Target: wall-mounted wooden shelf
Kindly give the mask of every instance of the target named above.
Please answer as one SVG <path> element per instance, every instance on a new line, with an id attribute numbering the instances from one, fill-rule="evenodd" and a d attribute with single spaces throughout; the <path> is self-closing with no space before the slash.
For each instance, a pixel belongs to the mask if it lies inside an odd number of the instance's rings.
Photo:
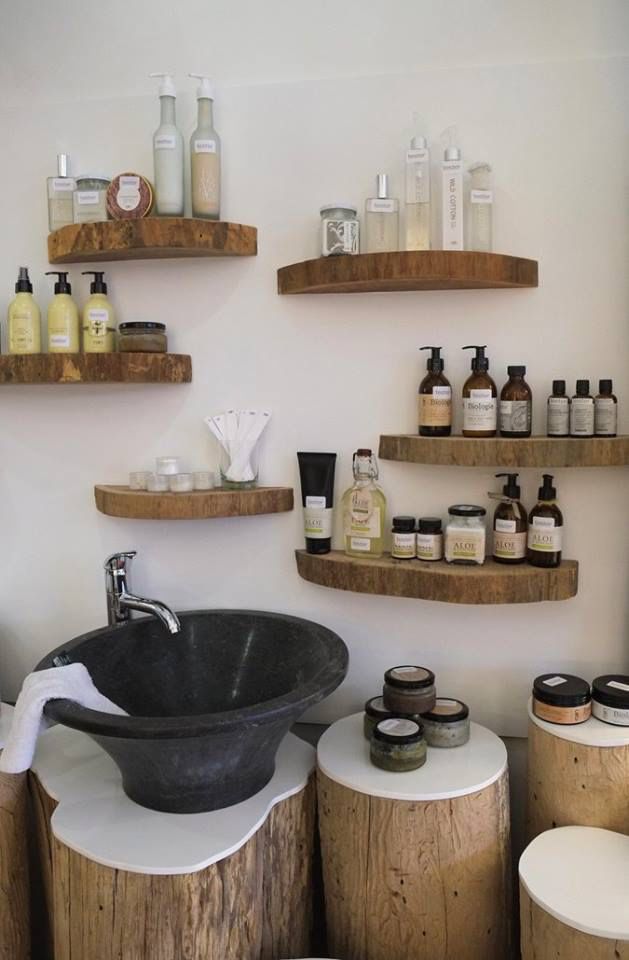
<path id="1" fill-rule="evenodd" d="M 291 511 L 294 504 L 293 489 L 281 487 L 260 487 L 239 491 L 218 488 L 207 491 L 198 491 L 187 493 L 157 493 L 132 490 L 126 486 L 98 485 L 94 489 L 96 505 L 99 511 L 109 516 L 128 519 L 158 520 L 163 519 L 208 519 L 267 514 Z"/>
<path id="2" fill-rule="evenodd" d="M 546 570 L 525 564 L 512 566 L 499 564 L 489 559 L 481 566 L 460 566 L 439 562 L 405 561 L 393 560 L 387 555 L 380 560 L 351 558 L 338 551 L 323 555 L 312 555 L 303 550 L 296 550 L 298 572 L 302 578 L 322 586 L 361 593 L 438 601 L 462 604 L 500 604 L 566 600 L 576 595 L 578 583 L 578 565 L 576 561 L 565 560 L 559 568 Z"/>
<path id="3" fill-rule="evenodd" d="M 0 385 L 33 384 L 139 383 L 190 383 L 192 378 L 191 356 L 185 355 L 159 353 L 112 353 L 108 354 L 56 354 L 0 355 Z"/>
<path id="4" fill-rule="evenodd" d="M 330 293 L 351 293 L 467 289 L 528 288 L 538 286 L 538 261 L 499 254 L 462 251 L 442 251 L 436 250 L 335 256 L 310 260 L 283 267 L 278 270 L 278 290 L 279 294 Z"/>
<path id="5" fill-rule="evenodd" d="M 116 261 L 121 260 L 253 256 L 257 254 L 257 231 L 256 227 L 222 221 L 174 217 L 170 218 L 149 217 L 137 220 L 106 221 L 93 223 L 67 225 L 48 236 L 48 254 L 50 264 Z"/>
<path id="6" fill-rule="evenodd" d="M 442 438 L 430 438 L 412 435 L 384 435 L 380 437 L 379 453 L 380 459 L 434 465 L 479 466 L 515 468 L 533 467 L 538 468 L 584 467 L 593 466 L 605 467 L 629 465 L 629 436 L 620 436 L 612 438 L 551 438 L 539 436 L 522 439 L 500 438 L 469 438 L 457 436 Z"/>

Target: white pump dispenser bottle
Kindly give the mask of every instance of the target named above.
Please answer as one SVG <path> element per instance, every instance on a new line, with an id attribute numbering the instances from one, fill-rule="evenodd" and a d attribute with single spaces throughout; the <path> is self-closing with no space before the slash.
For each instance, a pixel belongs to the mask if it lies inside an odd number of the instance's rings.
<path id="1" fill-rule="evenodd" d="M 220 219 L 221 151 L 221 141 L 214 127 L 213 112 L 214 90 L 208 78 L 198 74 L 188 74 L 200 81 L 197 91 L 198 111 L 197 126 L 190 139 L 191 184 L 192 216 L 216 220 Z"/>
<path id="2" fill-rule="evenodd" d="M 172 75 L 164 73 L 151 73 L 150 78 L 162 78 L 159 90 L 161 118 L 159 126 L 155 132 L 153 139 L 155 202 L 155 213 L 160 216 L 184 216 L 183 138 L 176 125 L 175 105 L 176 101 L 176 91 Z"/>

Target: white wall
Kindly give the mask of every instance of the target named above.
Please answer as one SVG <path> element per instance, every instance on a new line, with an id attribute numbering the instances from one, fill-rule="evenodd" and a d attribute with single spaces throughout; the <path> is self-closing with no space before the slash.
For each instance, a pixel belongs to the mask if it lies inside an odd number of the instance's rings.
<path id="1" fill-rule="evenodd" d="M 159 115 L 149 70 L 170 69 L 178 72 L 180 125 L 187 135 L 194 125 L 194 89 L 185 72 L 206 70 L 218 81 L 217 125 L 224 142 L 224 217 L 258 225 L 260 256 L 247 260 L 104 264 L 119 318 L 166 321 L 173 350 L 192 354 L 194 383 L 178 387 L 27 387 L 1 390 L 0 462 L 3 568 L 0 580 L 0 686 L 4 696 L 15 695 L 25 673 L 51 647 L 104 622 L 102 559 L 116 549 L 136 547 L 135 588 L 180 607 L 264 607 L 314 618 L 338 631 L 351 649 L 351 670 L 344 686 L 310 717 L 326 720 L 356 708 L 377 689 L 385 666 L 416 660 L 436 669 L 441 689 L 466 698 L 478 719 L 507 736 L 524 733 L 524 704 L 531 678 L 550 668 L 587 675 L 629 668 L 627 591 L 629 518 L 625 470 L 558 470 L 555 475 L 567 525 L 565 554 L 581 561 L 580 595 L 565 603 L 479 608 L 339 593 L 302 582 L 294 569 L 293 548 L 302 544 L 301 513 L 200 523 L 118 521 L 96 513 L 91 492 L 95 482 L 124 482 L 128 471 L 150 465 L 155 454 L 179 453 L 197 466 L 209 461 L 212 447 L 201 417 L 233 405 L 267 405 L 275 412 L 264 450 L 264 481 L 298 485 L 296 449 L 338 450 L 338 493 L 349 484 L 352 450 L 377 443 L 380 432 L 413 431 L 421 344 L 441 342 L 454 389 L 460 389 L 470 361 L 461 344 L 488 343 L 493 375 L 502 383 L 507 363 L 527 363 L 538 431 L 551 378 L 613 377 L 621 402 L 620 429 L 629 432 L 628 321 L 629 5 L 621 1 L 474 0 L 460 5 L 426 2 L 214 2 L 66 3 L 60 8 L 28 0 L 16 5 L 1 1 L 6 10 L 0 42 L 0 78 L 4 91 L 0 177 L 4 185 L 0 239 L 0 289 L 9 303 L 18 264 L 28 263 L 42 308 L 48 302 L 45 184 L 59 150 L 67 149 L 78 168 L 152 173 L 151 136 Z M 416 111 L 434 141 L 450 123 L 458 123 L 466 160 L 490 159 L 496 175 L 495 249 L 540 259 L 539 290 L 277 298 L 275 268 L 316 254 L 319 204 L 340 197 L 363 204 L 378 170 L 389 170 L 396 192 L 401 189 L 402 157 Z M 481 500 L 496 486 L 490 471 L 382 463 L 381 476 L 392 513 L 443 514 L 450 502 Z M 521 476 L 525 503 L 532 503 L 540 476 L 530 469 Z M 80 301 L 88 290 L 78 266 L 69 269 Z M 50 43 L 55 29 L 65 45 Z"/>

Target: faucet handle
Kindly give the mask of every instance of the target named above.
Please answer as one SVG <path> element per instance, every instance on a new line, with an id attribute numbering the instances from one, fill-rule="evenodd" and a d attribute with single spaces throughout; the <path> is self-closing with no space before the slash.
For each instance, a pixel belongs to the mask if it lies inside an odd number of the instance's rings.
<path id="1" fill-rule="evenodd" d="M 126 572 L 128 563 L 130 561 L 137 555 L 137 551 L 125 551 L 112 554 L 105 561 L 104 566 L 105 570 L 113 574 L 117 572 Z"/>

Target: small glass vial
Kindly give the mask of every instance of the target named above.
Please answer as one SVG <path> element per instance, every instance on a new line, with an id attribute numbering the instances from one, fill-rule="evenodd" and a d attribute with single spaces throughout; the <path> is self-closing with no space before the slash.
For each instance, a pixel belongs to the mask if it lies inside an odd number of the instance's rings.
<path id="1" fill-rule="evenodd" d="M 68 158 L 66 154 L 59 154 L 57 158 L 58 169 L 57 176 L 47 178 L 48 215 L 50 233 L 74 222 L 73 205 L 73 193 L 75 189 L 75 180 L 68 175 Z"/>
<path id="2" fill-rule="evenodd" d="M 147 490 L 148 480 L 150 473 L 145 471 L 137 471 L 129 473 L 129 488 L 132 490 Z"/>
<path id="3" fill-rule="evenodd" d="M 194 489 L 200 491 L 212 489 L 214 485 L 214 474 L 208 471 L 196 471 L 192 473 L 193 479 L 193 483 Z"/>
<path id="4" fill-rule="evenodd" d="M 469 741 L 470 731 L 469 709 L 466 704 L 459 700 L 448 698 L 438 698 L 434 708 L 429 712 L 422 715 L 426 742 L 430 747 L 447 748 L 462 746 Z"/>
<path id="5" fill-rule="evenodd" d="M 110 182 L 109 178 L 98 175 L 84 175 L 76 178 L 76 187 L 73 194 L 73 223 L 83 223 L 104 221 L 108 220 L 107 205 L 107 189 Z"/>
<path id="6" fill-rule="evenodd" d="M 376 726 L 370 744 L 370 755 L 372 764 L 381 769 L 391 772 L 406 772 L 420 768 L 426 762 L 427 748 L 422 725 L 409 719 L 401 718 L 393 718 L 380 721 Z"/>
<path id="7" fill-rule="evenodd" d="M 443 539 L 442 522 L 440 518 L 428 517 L 418 519 L 418 531 L 416 537 L 416 550 L 418 559 L 425 561 L 439 561 L 443 559 Z"/>
<path id="8" fill-rule="evenodd" d="M 365 252 L 370 253 L 397 251 L 399 244 L 399 200 L 388 196 L 388 178 L 386 174 L 377 174 L 377 197 L 367 199 L 365 207 L 365 231 L 366 237 Z"/>
<path id="9" fill-rule="evenodd" d="M 475 505 L 461 504 L 451 506 L 448 511 L 450 518 L 446 526 L 445 539 L 445 558 L 448 563 L 454 563 L 470 565 L 485 563 L 486 531 L 484 519 L 486 512 L 485 508 Z"/>
<path id="10" fill-rule="evenodd" d="M 149 473 L 147 481 L 147 490 L 151 492 L 169 492 L 169 476 L 155 473 Z"/>
<path id="11" fill-rule="evenodd" d="M 359 239 L 360 233 L 359 222 L 357 218 L 357 208 L 349 204 L 335 203 L 326 205 L 320 208 L 321 222 L 321 253 L 323 257 L 342 255 L 357 255 L 360 249 Z"/>
<path id="12" fill-rule="evenodd" d="M 576 393 L 572 398 L 570 410 L 570 437 L 594 437 L 594 428 L 595 414 L 594 399 L 590 394 L 590 383 L 588 379 L 576 380 Z"/>
<path id="13" fill-rule="evenodd" d="M 570 433 L 570 398 L 566 396 L 566 384 L 565 380 L 553 380 L 552 389 L 552 394 L 548 397 L 547 404 L 547 435 L 550 437 L 567 437 Z"/>
<path id="14" fill-rule="evenodd" d="M 171 476 L 181 472 L 181 460 L 177 457 L 158 457 L 156 460 L 156 474 Z"/>
<path id="15" fill-rule="evenodd" d="M 415 665 L 402 665 L 388 669 L 384 676 L 383 700 L 386 708 L 397 715 L 401 714 L 406 716 L 424 713 L 432 709 L 436 700 L 435 674 L 427 668 Z"/>
<path id="16" fill-rule="evenodd" d="M 491 167 L 488 163 L 481 162 L 473 165 L 469 168 L 470 182 L 468 217 L 468 241 L 467 248 L 472 251 L 491 252 L 492 248 L 492 223 L 493 199 Z"/>
<path id="17" fill-rule="evenodd" d="M 169 488 L 172 493 L 181 493 L 190 492 L 194 489 L 192 473 L 180 473 L 169 477 Z"/>
<path id="18" fill-rule="evenodd" d="M 613 384 L 611 379 L 603 379 L 599 381 L 599 393 L 595 398 L 594 404 L 595 420 L 595 435 L 603 437 L 615 437 L 617 434 L 617 419 L 618 405 L 617 398 L 613 392 Z"/>
<path id="19" fill-rule="evenodd" d="M 392 525 L 392 538 L 391 557 L 397 559 L 403 560 L 414 559 L 416 556 L 416 547 L 415 518 L 408 516 L 398 516 L 393 518 Z"/>

